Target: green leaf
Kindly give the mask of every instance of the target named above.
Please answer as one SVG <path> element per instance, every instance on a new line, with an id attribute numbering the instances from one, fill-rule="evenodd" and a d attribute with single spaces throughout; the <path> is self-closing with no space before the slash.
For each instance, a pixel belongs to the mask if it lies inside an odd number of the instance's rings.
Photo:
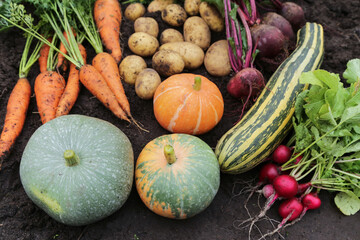
<path id="1" fill-rule="evenodd" d="M 309 91 L 310 90 L 305 90 L 299 94 L 296 99 L 295 106 L 295 111 L 294 113 L 297 120 L 299 121 L 303 120 L 302 119 L 301 115 L 302 116 L 304 112 L 304 110 L 303 106 L 304 106 L 306 102 L 305 103 L 305 98 L 307 95 Z"/>
<path id="2" fill-rule="evenodd" d="M 340 192 L 336 195 L 334 200 L 336 205 L 343 214 L 348 216 L 354 214 L 360 210 L 360 200 L 353 192 L 349 191 L 345 192 Z"/>
<path id="3" fill-rule="evenodd" d="M 324 84 L 317 78 L 313 72 L 305 72 L 301 74 L 299 81 L 302 84 L 310 84 L 316 86 L 324 87 Z"/>
<path id="4" fill-rule="evenodd" d="M 360 105 L 356 105 L 358 106 L 350 107 L 349 107 L 345 109 L 343 114 L 341 118 L 341 122 L 354 122 L 356 123 L 360 121 Z"/>
<path id="5" fill-rule="evenodd" d="M 354 83 L 358 81 L 360 81 L 360 59 L 353 59 L 349 61 L 348 61 L 347 65 L 347 69 L 344 71 L 343 76 L 347 81 L 347 83 Z"/>
<path id="6" fill-rule="evenodd" d="M 331 73 L 325 70 L 319 69 L 314 71 L 313 72 L 315 76 L 315 77 L 325 84 L 331 89 L 336 90 L 340 87 L 338 86 L 342 86 L 341 80 L 338 74 Z"/>

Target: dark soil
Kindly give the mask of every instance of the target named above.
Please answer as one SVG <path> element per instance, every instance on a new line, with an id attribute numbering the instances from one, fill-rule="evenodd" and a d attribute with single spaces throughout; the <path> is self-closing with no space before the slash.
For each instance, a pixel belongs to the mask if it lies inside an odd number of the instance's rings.
<path id="1" fill-rule="evenodd" d="M 22 153 L 30 137 L 41 124 L 34 97 L 32 96 L 24 128 L 15 145 L 11 154 L 4 162 L 0 175 L 0 239 L 27 239 L 31 240 L 48 239 L 163 239 L 247 239 L 247 229 L 237 228 L 238 222 L 248 217 L 243 205 L 247 194 L 239 194 L 241 189 L 247 186 L 246 181 L 254 181 L 257 175 L 258 168 L 241 175 L 221 175 L 221 185 L 219 191 L 211 205 L 202 213 L 190 219 L 180 221 L 167 219 L 156 215 L 146 208 L 140 199 L 134 187 L 128 200 L 121 209 L 106 219 L 84 227 L 70 227 L 56 222 L 31 202 L 23 190 L 19 176 L 19 165 Z M 307 20 L 317 22 L 324 26 L 325 34 L 325 55 L 322 68 L 335 73 L 341 73 L 345 70 L 347 61 L 360 56 L 360 5 L 358 0 L 300 0 L 296 2 L 304 8 Z M 133 86 L 125 85 L 125 89 L 130 102 L 134 118 L 141 122 L 150 133 L 140 132 L 132 125 L 118 119 L 83 87 L 78 100 L 71 113 L 86 115 L 103 119 L 119 127 L 129 138 L 133 145 L 135 159 L 147 142 L 168 132 L 160 127 L 153 114 L 152 101 L 142 100 L 136 96 Z M 349 216 L 343 216 L 334 204 L 333 194 L 322 191 L 320 195 L 323 203 L 320 209 L 311 211 L 298 223 L 281 232 L 286 239 L 359 239 L 360 233 L 360 214 Z M 0 125 L 1 130 L 6 110 L 6 104 L 12 89 L 16 82 L 19 62 L 25 41 L 18 30 L 0 34 Z M 233 125 L 237 117 L 231 113 L 240 104 L 226 93 L 226 85 L 230 77 L 216 78 L 209 76 L 202 67 L 194 72 L 207 76 L 220 88 L 225 100 L 225 115 L 219 124 L 210 132 L 199 137 L 214 148 L 220 137 Z M 124 46 L 124 56 L 131 54 L 127 47 L 127 39 L 133 30 L 131 22 L 124 20 L 122 27 L 122 46 Z M 259 210 L 257 206 L 258 201 L 255 197 L 249 204 L 250 212 L 255 215 Z M 264 220 L 259 226 L 263 233 L 273 228 Z M 32 85 L 39 69 L 35 66 L 30 73 L 29 79 Z M 269 217 L 280 220 L 275 207 L 269 212 Z M 213 40 L 224 38 L 223 34 L 213 35 Z M 90 50 L 88 61 L 95 55 Z M 166 28 L 166 24 L 160 23 L 160 29 Z M 147 58 L 148 66 L 151 66 L 151 60 Z M 264 203 L 261 197 L 260 204 Z M 278 235 L 272 238 L 279 239 Z"/>

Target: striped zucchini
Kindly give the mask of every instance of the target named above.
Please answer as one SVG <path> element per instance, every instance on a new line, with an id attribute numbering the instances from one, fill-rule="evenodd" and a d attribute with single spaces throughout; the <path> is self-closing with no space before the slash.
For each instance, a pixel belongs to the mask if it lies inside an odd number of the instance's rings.
<path id="1" fill-rule="evenodd" d="M 218 158 L 222 172 L 233 174 L 241 173 L 251 169 L 263 161 L 266 157 L 270 155 L 274 150 L 282 141 L 291 127 L 291 119 L 294 112 L 295 101 L 298 94 L 303 90 L 305 86 L 299 83 L 299 78 L 302 72 L 314 70 L 320 67 L 324 52 L 324 43 L 323 30 L 321 25 L 314 23 L 306 23 L 304 27 L 298 31 L 298 38 L 297 47 L 293 53 L 281 64 L 270 79 L 256 102 L 239 123 L 224 134 L 217 144 L 215 152 Z"/>

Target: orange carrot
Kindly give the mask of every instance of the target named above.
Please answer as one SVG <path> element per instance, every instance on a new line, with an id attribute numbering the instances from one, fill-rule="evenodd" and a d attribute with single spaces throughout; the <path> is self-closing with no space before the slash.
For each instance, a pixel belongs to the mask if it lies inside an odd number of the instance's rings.
<path id="1" fill-rule="evenodd" d="M 35 80 L 34 90 L 39 113 L 43 124 L 55 118 L 56 114 L 56 110 L 61 97 L 64 91 L 65 87 L 65 80 L 61 75 L 54 71 L 45 71 L 47 72 L 40 73 Z"/>
<path id="2" fill-rule="evenodd" d="M 0 138 L 0 170 L 3 161 L 8 155 L 17 138 L 21 132 L 26 118 L 26 115 L 30 100 L 31 92 L 31 87 L 28 80 L 25 78 L 20 78 L 12 91 L 7 104 L 7 109 L 4 126 Z"/>
<path id="3" fill-rule="evenodd" d="M 47 71 L 47 61 L 49 53 L 50 48 L 51 47 L 46 44 L 43 44 L 40 50 L 40 55 L 38 60 L 40 69 L 40 72 L 44 72 Z M 50 42 L 52 42 L 52 38 L 50 38 L 46 39 Z"/>
<path id="4" fill-rule="evenodd" d="M 94 5 L 94 18 L 99 32 L 104 45 L 111 53 L 118 65 L 119 61 L 120 62 L 122 55 L 120 44 L 120 27 L 122 18 L 122 14 L 120 5 L 118 0 L 97 0 Z"/>
<path id="5" fill-rule="evenodd" d="M 115 96 L 110 89 L 102 75 L 91 65 L 85 64 L 80 68 L 80 72 L 79 74 L 81 83 L 99 100 L 109 109 L 113 112 L 115 116 L 119 117 L 119 118 L 130 122 L 125 113 L 117 101 Z"/>
<path id="6" fill-rule="evenodd" d="M 69 113 L 76 101 L 80 91 L 79 72 L 78 68 L 73 64 L 70 65 L 70 70 L 68 80 L 66 87 L 57 107 L 56 113 L 56 117 L 63 116 L 61 115 L 66 115 Z M 83 59 L 86 64 L 86 49 L 82 46 L 84 45 L 79 44 L 79 49 L 81 53 Z"/>
<path id="7" fill-rule="evenodd" d="M 92 64 L 99 72 L 103 77 L 111 90 L 114 94 L 118 102 L 127 115 L 131 117 L 130 106 L 123 87 L 120 77 L 119 69 L 113 57 L 109 54 L 104 52 L 96 55 L 93 59 Z"/>
<path id="8" fill-rule="evenodd" d="M 63 54 L 59 53 L 58 56 L 58 62 L 56 67 L 58 70 L 61 66 L 62 68 L 62 70 L 65 71 L 67 70 L 67 65 L 68 63 L 65 58 Z M 69 53 L 68 52 L 64 44 L 61 41 L 59 48 L 59 50 L 65 54 Z M 67 42 L 69 42 L 68 37 L 66 31 L 64 31 L 63 34 Z M 75 37 L 76 35 L 75 31 L 74 30 L 73 33 Z"/>

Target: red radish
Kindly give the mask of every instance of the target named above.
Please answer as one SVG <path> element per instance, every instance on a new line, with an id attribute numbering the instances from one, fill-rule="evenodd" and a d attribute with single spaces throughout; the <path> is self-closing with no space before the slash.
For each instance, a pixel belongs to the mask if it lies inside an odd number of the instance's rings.
<path id="1" fill-rule="evenodd" d="M 254 25 L 251 29 L 251 33 L 252 39 L 254 44 L 257 43 L 257 48 L 259 51 L 259 56 L 262 57 L 271 58 L 275 58 L 281 51 L 284 47 L 285 42 L 285 38 L 281 31 L 276 27 L 270 25 L 264 24 L 260 24 L 258 25 Z"/>
<path id="2" fill-rule="evenodd" d="M 273 161 L 279 164 L 282 164 L 290 160 L 292 153 L 290 148 L 284 145 L 279 145 L 275 150 L 273 154 Z"/>
<path id="3" fill-rule="evenodd" d="M 294 177 L 293 177 L 289 175 L 280 175 L 273 180 L 273 185 L 277 195 L 279 195 L 279 197 L 290 198 L 294 197 L 297 194 L 298 190 L 298 184 Z"/>
<path id="4" fill-rule="evenodd" d="M 311 182 L 307 182 L 309 183 L 304 183 L 298 184 L 298 194 L 301 194 L 305 192 L 308 188 L 312 186 Z"/>
<path id="5" fill-rule="evenodd" d="M 274 12 L 268 12 L 264 14 L 262 18 L 262 23 L 265 24 L 273 26 L 278 28 L 283 34 L 286 37 L 290 40 L 293 40 L 295 37 L 295 35 L 291 25 L 287 19 L 286 19 L 282 16 Z"/>
<path id="6" fill-rule="evenodd" d="M 294 162 L 294 165 L 298 164 L 302 159 L 304 157 L 301 155 L 297 157 Z M 297 155 L 296 153 L 295 156 Z"/>
<path id="7" fill-rule="evenodd" d="M 296 31 L 306 24 L 304 23 L 306 22 L 303 9 L 300 6 L 293 2 L 285 2 L 281 4 L 281 7 L 280 14 L 290 22 L 294 30 Z"/>
<path id="8" fill-rule="evenodd" d="M 275 178 L 279 176 L 279 167 L 276 165 L 272 163 L 266 163 L 261 169 L 259 175 L 259 182 L 262 183 L 272 183 Z"/>
<path id="9" fill-rule="evenodd" d="M 304 207 L 304 210 L 311 209 L 311 210 L 319 208 L 321 205 L 321 201 L 319 197 L 318 197 L 316 193 L 308 193 L 310 194 L 306 194 L 302 199 L 302 203 Z"/>
<path id="10" fill-rule="evenodd" d="M 275 192 L 274 188 L 272 184 L 268 184 L 264 186 L 262 190 L 263 196 L 268 199 L 270 196 L 271 198 L 271 194 L 272 196 Z"/>
<path id="11" fill-rule="evenodd" d="M 245 99 L 249 96 L 256 96 L 262 90 L 265 85 L 265 81 L 263 76 L 261 72 L 254 68 L 245 68 L 235 74 L 230 80 L 227 86 L 227 90 L 230 94 L 231 95 L 236 98 L 241 98 Z"/>
<path id="12" fill-rule="evenodd" d="M 288 221 L 291 221 L 295 219 L 300 216 L 303 210 L 303 206 L 300 201 L 296 198 L 290 198 L 281 203 L 278 210 L 280 215 L 284 219 L 288 217 L 291 213 L 291 215 L 288 219 Z"/>

